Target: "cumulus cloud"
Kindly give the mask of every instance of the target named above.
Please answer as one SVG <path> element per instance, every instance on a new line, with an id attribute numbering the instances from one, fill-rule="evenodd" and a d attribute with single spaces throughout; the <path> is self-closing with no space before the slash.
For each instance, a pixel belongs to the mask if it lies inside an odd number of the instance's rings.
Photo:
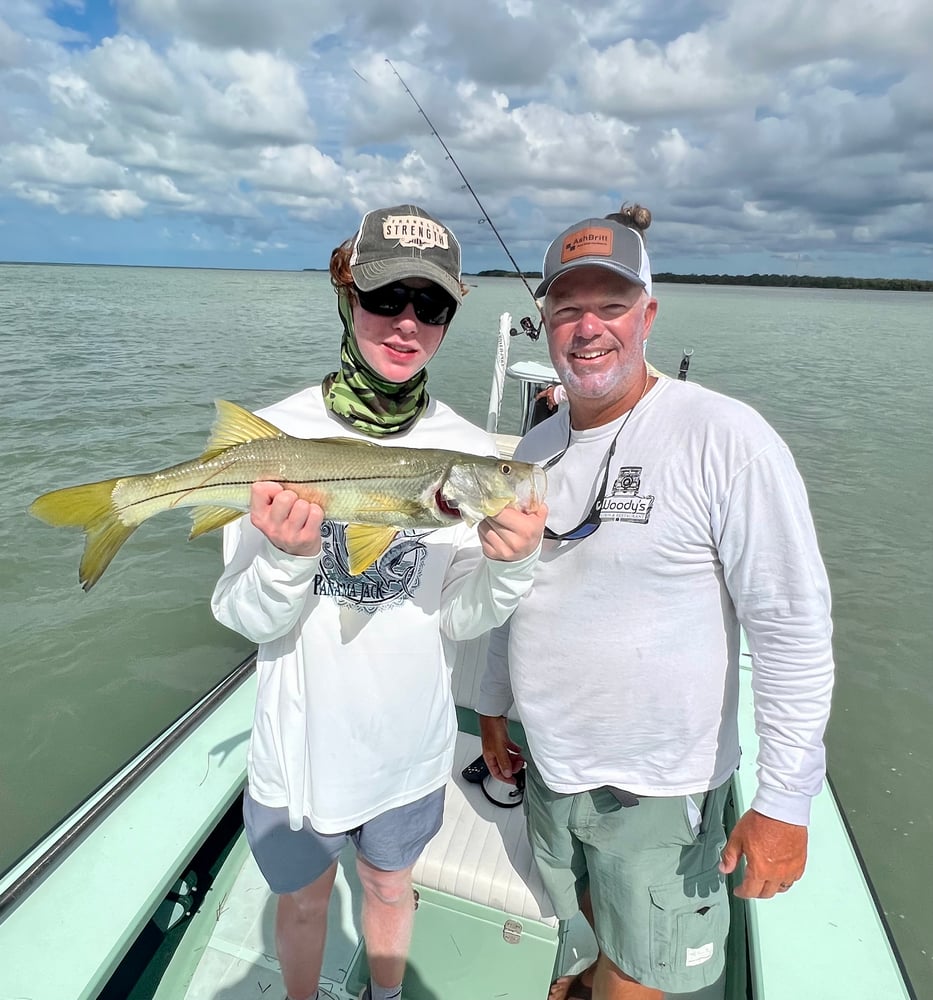
<path id="1" fill-rule="evenodd" d="M 300 57 L 318 36 L 338 27 L 343 21 L 345 5 L 335 0 L 317 0 L 312 5 L 303 0 L 278 0 L 258 4 L 253 0 L 116 0 L 122 23 L 130 32 L 152 32 L 155 37 L 184 39 L 211 49 L 242 49 L 248 51 L 285 51 Z"/>
<path id="2" fill-rule="evenodd" d="M 526 0 L 477 0 L 473 5 L 429 0 L 307 3 L 295 0 L 125 0 L 50 8 L 38 0 L 15 0 L 0 21 L 0 190 L 50 223 L 56 218 L 96 216 L 149 229 L 154 244 L 164 245 L 163 231 L 191 233 L 205 254 L 224 242 L 269 267 L 319 263 L 369 206 L 420 200 L 464 233 L 468 267 L 501 266 L 504 260 L 458 174 L 387 60 L 405 80 L 524 266 L 538 267 L 541 247 L 565 223 L 634 199 L 651 206 L 654 263 L 716 271 L 715 260 L 746 256 L 750 271 L 803 252 L 818 272 L 838 272 L 837 261 L 864 260 L 863 273 L 874 273 L 881 253 L 928 278 L 933 231 L 933 122 L 928 44 L 933 34 L 933 8 L 924 0 L 891 0 L 879 18 L 873 0 L 674 0 L 669 4 L 556 0 L 545 7 Z M 16 258 L 11 227 L 4 227 L 0 256 Z"/>

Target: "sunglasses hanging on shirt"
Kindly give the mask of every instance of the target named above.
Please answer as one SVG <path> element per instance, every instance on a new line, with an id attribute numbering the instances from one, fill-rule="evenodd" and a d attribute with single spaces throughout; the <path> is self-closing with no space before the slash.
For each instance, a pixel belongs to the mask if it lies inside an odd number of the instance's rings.
<path id="1" fill-rule="evenodd" d="M 565 532 L 555 532 L 546 525 L 543 533 L 545 538 L 558 541 L 570 541 L 585 538 L 594 533 L 601 524 L 600 515 L 608 484 L 610 462 L 614 453 L 618 437 L 628 418 L 628 415 L 614 437 L 605 459 L 605 466 L 600 487 L 594 501 L 584 519 L 574 528 Z M 546 471 L 555 465 L 565 455 L 570 443 L 568 434 L 568 444 L 559 454 L 548 461 L 542 468 Z"/>
<path id="2" fill-rule="evenodd" d="M 646 378 L 645 386 L 640 397 L 628 412 L 614 436 L 604 461 L 605 465 L 601 482 L 593 503 L 583 520 L 574 528 L 565 532 L 556 532 L 545 525 L 543 534 L 545 538 L 557 541 L 570 541 L 582 539 L 590 536 L 601 526 L 601 513 L 608 485 L 610 467 L 618 439 L 637 405 L 648 391 L 650 375 Z M 568 416 L 568 432 L 567 443 L 562 451 L 547 461 L 542 467 L 546 471 L 555 466 L 566 453 L 571 444 L 572 425 Z"/>

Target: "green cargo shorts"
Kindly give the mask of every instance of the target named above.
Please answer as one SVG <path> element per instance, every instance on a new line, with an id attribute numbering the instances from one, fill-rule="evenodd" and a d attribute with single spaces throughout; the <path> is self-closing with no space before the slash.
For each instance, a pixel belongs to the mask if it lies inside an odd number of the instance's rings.
<path id="1" fill-rule="evenodd" d="M 576 794 L 559 794 L 548 789 L 529 760 L 524 804 L 533 854 L 558 916 L 567 920 L 577 912 L 584 892 L 589 889 L 599 949 L 622 971 L 642 985 L 671 993 L 689 993 L 713 984 L 723 972 L 729 920 L 729 900 L 724 876 L 717 869 L 726 837 L 722 818 L 730 787 L 729 781 L 710 792 L 670 797 L 640 797 L 637 805 L 623 806 L 607 787 Z"/>

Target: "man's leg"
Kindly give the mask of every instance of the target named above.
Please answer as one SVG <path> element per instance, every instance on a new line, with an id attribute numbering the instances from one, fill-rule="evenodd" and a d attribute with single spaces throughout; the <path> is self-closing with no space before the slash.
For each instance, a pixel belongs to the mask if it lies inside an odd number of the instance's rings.
<path id="1" fill-rule="evenodd" d="M 574 993 L 579 991 L 579 987 L 591 990 L 592 1000 L 663 1000 L 663 993 L 636 983 L 599 952 L 596 960 L 589 967 L 578 974 L 560 977 L 552 985 L 548 995 L 548 1000 L 573 1000 Z M 591 898 L 588 889 L 580 899 L 580 910 L 590 926 L 594 928 L 594 922 Z"/>
<path id="2" fill-rule="evenodd" d="M 663 1000 L 664 992 L 641 985 L 625 974 L 604 955 L 600 954 L 597 961 L 593 985 L 592 1000 Z"/>
<path id="3" fill-rule="evenodd" d="M 573 1000 L 573 993 L 570 988 L 575 987 L 574 992 L 580 992 L 575 988 L 579 985 L 585 990 L 592 990 L 595 972 L 600 955 L 588 968 L 577 974 L 559 977 L 551 985 L 548 995 L 548 1000 Z M 580 898 L 579 906 L 580 911 L 587 921 L 590 927 L 594 929 L 594 923 L 591 899 L 587 889 Z"/>
<path id="4" fill-rule="evenodd" d="M 289 1000 L 309 1000 L 317 991 L 322 964 L 326 936 L 328 904 L 337 869 L 335 862 L 314 882 L 294 892 L 279 894 L 276 916 L 276 946 L 284 982 Z"/>
<path id="5" fill-rule="evenodd" d="M 692 796 L 642 797 L 638 805 L 614 809 L 605 789 L 592 790 L 575 816 L 577 836 L 584 838 L 594 923 L 601 950 L 594 977 L 593 1000 L 663 1000 L 665 992 L 679 994 L 706 988 L 722 974 L 730 907 L 724 879 L 717 868 L 725 836 L 721 819 L 729 784 L 711 792 Z"/>
<path id="6" fill-rule="evenodd" d="M 362 924 L 372 984 L 386 990 L 401 989 L 414 920 L 414 897 L 411 877 L 413 865 L 398 871 L 385 871 L 375 867 L 362 857 L 358 856 L 357 867 L 363 890 Z"/>

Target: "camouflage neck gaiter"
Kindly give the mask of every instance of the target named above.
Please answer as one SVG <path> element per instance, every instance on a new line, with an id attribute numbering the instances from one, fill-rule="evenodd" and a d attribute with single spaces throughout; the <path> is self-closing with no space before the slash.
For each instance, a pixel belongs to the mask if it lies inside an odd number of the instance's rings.
<path id="1" fill-rule="evenodd" d="M 346 424 L 367 435 L 378 437 L 400 433 L 410 428 L 427 408 L 429 397 L 426 390 L 427 372 L 423 369 L 405 383 L 394 383 L 383 379 L 368 366 L 362 357 L 355 339 L 351 304 L 346 290 L 338 290 L 339 312 L 344 330 L 341 345 L 341 366 L 339 371 L 328 374 L 322 382 L 323 400 L 326 407 Z"/>

